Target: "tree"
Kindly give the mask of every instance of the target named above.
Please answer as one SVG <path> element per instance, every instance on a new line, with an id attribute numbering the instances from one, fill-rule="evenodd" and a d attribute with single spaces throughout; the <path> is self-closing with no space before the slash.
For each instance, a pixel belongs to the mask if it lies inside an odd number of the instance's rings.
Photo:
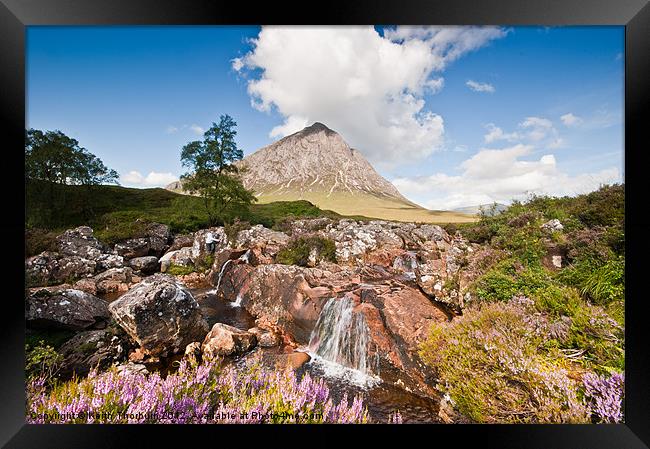
<path id="1" fill-rule="evenodd" d="M 66 198 L 66 189 L 58 186 L 75 185 L 81 185 L 86 186 L 86 194 L 83 198 L 83 208 L 87 209 L 91 186 L 109 183 L 117 183 L 118 173 L 114 170 L 107 168 L 99 158 L 82 147 L 76 139 L 68 137 L 60 131 L 45 131 L 30 129 L 26 131 L 25 154 L 25 171 L 28 193 L 39 208 L 46 212 L 48 225 L 53 223 L 55 211 L 65 211 L 67 205 Z"/>
<path id="2" fill-rule="evenodd" d="M 211 225 L 215 224 L 218 217 L 223 220 L 228 216 L 246 209 L 256 198 L 251 191 L 244 188 L 239 175 L 242 170 L 233 163 L 243 158 L 243 151 L 237 147 L 235 140 L 236 132 L 236 122 L 228 115 L 222 115 L 218 124 L 213 122 L 211 127 L 205 132 L 203 140 L 190 142 L 182 148 L 181 161 L 183 166 L 187 167 L 191 170 L 180 177 L 184 183 L 184 188 L 191 193 L 197 193 L 203 198 L 208 217 Z"/>

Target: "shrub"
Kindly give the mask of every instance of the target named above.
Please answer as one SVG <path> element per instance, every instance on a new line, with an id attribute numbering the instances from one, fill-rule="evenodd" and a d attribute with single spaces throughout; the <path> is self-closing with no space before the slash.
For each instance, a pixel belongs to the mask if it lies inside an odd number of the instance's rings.
<path id="1" fill-rule="evenodd" d="M 196 268 L 192 266 L 185 266 L 172 264 L 167 268 L 166 273 L 171 275 L 180 276 L 186 275 L 192 273 L 196 271 Z"/>
<path id="2" fill-rule="evenodd" d="M 53 381 L 61 368 L 62 356 L 55 351 L 53 347 L 48 345 L 42 340 L 35 345 L 26 345 L 25 349 L 26 353 L 26 372 L 28 380 L 40 377 L 42 381 L 47 384 Z"/>
<path id="3" fill-rule="evenodd" d="M 536 320 L 529 307 L 519 302 L 512 301 L 505 303 L 492 303 L 469 309 L 461 316 L 448 323 L 436 324 L 432 327 L 430 335 L 421 346 L 420 354 L 425 362 L 433 367 L 438 375 L 440 388 L 450 395 L 461 413 L 473 421 L 484 423 L 551 423 L 569 423 L 588 422 L 588 410 L 577 396 L 577 387 L 567 375 L 565 360 L 551 356 L 543 347 L 544 338 L 548 330 L 544 321 Z"/>
<path id="4" fill-rule="evenodd" d="M 246 230 L 251 228 L 251 224 L 246 221 L 240 221 L 236 219 L 231 223 L 226 223 L 224 226 L 224 231 L 229 243 L 233 246 L 235 246 L 237 237 L 240 231 Z"/>
<path id="5" fill-rule="evenodd" d="M 284 423 L 317 423 L 321 422 L 340 423 L 362 423 L 370 421 L 360 396 L 349 402 L 346 395 L 337 403 L 330 397 L 329 389 L 323 380 L 312 379 L 307 373 L 299 380 L 293 371 L 272 371 L 256 366 L 240 371 L 233 367 L 222 368 L 219 362 L 198 365 L 181 362 L 179 370 L 162 378 L 158 373 L 146 374 L 128 371 L 118 372 L 115 367 L 103 373 L 92 371 L 85 379 L 73 379 L 48 391 L 40 378 L 29 383 L 27 418 L 30 423 Z"/>
<path id="6" fill-rule="evenodd" d="M 26 257 L 37 255 L 44 251 L 57 251 L 57 247 L 56 240 L 57 232 L 46 231 L 45 229 L 33 228 L 25 230 L 25 252 Z"/>
<path id="7" fill-rule="evenodd" d="M 585 396 L 589 401 L 593 414 L 594 421 L 606 423 L 618 423 L 623 422 L 623 416 L 624 410 L 623 406 L 624 394 L 624 374 L 614 373 L 610 376 L 599 376 L 593 373 L 586 373 L 583 377 L 583 383 L 585 390 Z"/>
<path id="8" fill-rule="evenodd" d="M 208 253 L 201 256 L 195 261 L 195 267 L 197 271 L 203 272 L 207 271 L 211 269 L 215 258 L 214 254 Z"/>
<path id="9" fill-rule="evenodd" d="M 283 264 L 305 266 L 309 265 L 309 257 L 312 252 L 315 252 L 317 260 L 324 260 L 336 262 L 336 247 L 334 241 L 330 239 L 318 236 L 307 236 L 303 237 L 299 237 L 290 241 L 277 255 L 277 262 Z"/>

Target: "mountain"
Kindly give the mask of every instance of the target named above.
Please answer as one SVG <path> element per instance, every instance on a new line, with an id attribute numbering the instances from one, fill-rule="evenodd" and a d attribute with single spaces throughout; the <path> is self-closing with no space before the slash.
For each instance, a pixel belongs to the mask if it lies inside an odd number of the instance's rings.
<path id="1" fill-rule="evenodd" d="M 492 203 L 490 204 L 486 204 L 471 206 L 467 206 L 453 209 L 454 213 L 455 212 L 472 215 L 478 215 L 482 210 L 489 214 L 490 216 L 493 205 L 495 207 L 493 215 L 497 214 L 507 209 L 509 206 L 499 203 Z"/>
<path id="2" fill-rule="evenodd" d="M 242 180 L 245 187 L 253 190 L 261 203 L 280 201 L 307 200 L 321 208 L 331 210 L 344 215 L 359 215 L 390 220 L 432 222 L 471 221 L 471 217 L 453 212 L 429 211 L 404 198 L 394 185 L 379 175 L 359 151 L 350 147 L 340 135 L 323 124 L 317 122 L 312 125 L 258 150 L 237 163 L 242 169 Z M 182 191 L 182 185 L 177 182 L 167 186 L 169 190 Z"/>

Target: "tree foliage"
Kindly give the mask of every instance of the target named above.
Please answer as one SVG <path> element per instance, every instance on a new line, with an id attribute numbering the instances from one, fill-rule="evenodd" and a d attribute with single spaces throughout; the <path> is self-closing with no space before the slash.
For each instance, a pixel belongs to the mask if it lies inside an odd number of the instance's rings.
<path id="1" fill-rule="evenodd" d="M 233 163 L 243 158 L 243 152 L 237 145 L 235 141 L 236 131 L 236 122 L 228 115 L 222 115 L 218 124 L 214 123 L 204 134 L 203 141 L 191 141 L 182 148 L 181 159 L 183 165 L 191 170 L 180 177 L 184 182 L 184 188 L 191 193 L 198 193 L 203 199 L 210 223 L 214 224 L 219 218 L 225 221 L 244 210 L 256 199 L 252 192 L 244 188 L 239 175 L 240 169 Z"/>
<path id="2" fill-rule="evenodd" d="M 101 159 L 79 145 L 77 140 L 66 135 L 60 131 L 43 131 L 29 128 L 26 132 L 25 151 L 25 170 L 28 200 L 28 205 L 39 210 L 39 224 L 50 225 L 57 225 L 57 212 L 68 207 L 65 191 L 57 186 L 74 185 L 86 186 L 86 195 L 84 199 L 84 208 L 86 212 L 90 212 L 91 187 L 99 184 L 117 183 L 118 175 L 116 171 L 105 166 Z"/>

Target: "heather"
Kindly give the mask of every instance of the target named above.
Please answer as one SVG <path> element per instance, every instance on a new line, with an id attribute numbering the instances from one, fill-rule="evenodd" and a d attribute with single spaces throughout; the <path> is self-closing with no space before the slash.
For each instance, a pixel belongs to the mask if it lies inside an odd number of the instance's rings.
<path id="1" fill-rule="evenodd" d="M 463 415 L 477 422 L 621 422 L 623 418 L 622 404 L 625 362 L 624 323 L 625 279 L 624 226 L 624 185 L 611 185 L 585 195 L 560 198 L 534 196 L 524 202 L 516 202 L 500 213 L 495 210 L 484 211 L 477 223 L 459 226 L 458 231 L 470 241 L 491 248 L 495 256 L 468 288 L 471 297 L 467 308 L 450 322 L 434 325 L 420 352 L 425 362 L 435 370 L 438 377 L 438 389 L 448 394 Z"/>
<path id="2" fill-rule="evenodd" d="M 367 412 L 359 396 L 349 401 L 346 395 L 337 404 L 330 396 L 329 388 L 322 379 L 314 379 L 306 373 L 300 380 L 293 371 L 270 371 L 257 366 L 239 370 L 232 367 L 224 367 L 218 362 L 194 364 L 182 360 L 179 370 L 164 377 L 159 373 L 144 373 L 131 370 L 118 370 L 114 367 L 104 372 L 92 371 L 86 378 L 60 383 L 50 389 L 41 377 L 32 379 L 28 386 L 28 421 L 32 423 L 364 423 L 369 421 Z"/>

